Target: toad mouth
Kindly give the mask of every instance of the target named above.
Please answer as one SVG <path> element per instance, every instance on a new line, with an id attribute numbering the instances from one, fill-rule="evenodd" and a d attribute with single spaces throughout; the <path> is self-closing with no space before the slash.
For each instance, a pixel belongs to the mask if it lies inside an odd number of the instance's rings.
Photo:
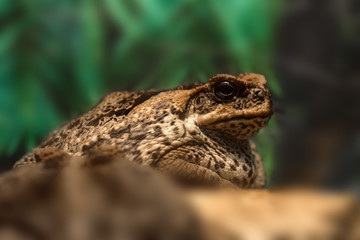
<path id="1" fill-rule="evenodd" d="M 233 121 L 250 120 L 256 119 L 259 118 L 264 119 L 269 118 L 272 116 L 273 112 L 273 110 L 264 110 L 266 111 L 261 111 L 253 113 L 244 113 L 240 115 L 235 116 L 230 118 L 226 118 L 226 116 L 222 117 L 220 117 L 217 119 L 213 121 L 207 121 L 204 119 L 202 119 L 202 125 L 211 125 L 221 123 L 225 123 Z"/>
<path id="2" fill-rule="evenodd" d="M 268 112 L 268 113 L 257 114 L 241 116 L 237 116 L 229 119 L 220 119 L 211 123 L 211 124 L 224 123 L 233 121 L 250 120 L 251 120 L 259 118 L 266 119 L 266 118 L 270 118 L 272 114 L 272 112 Z"/>

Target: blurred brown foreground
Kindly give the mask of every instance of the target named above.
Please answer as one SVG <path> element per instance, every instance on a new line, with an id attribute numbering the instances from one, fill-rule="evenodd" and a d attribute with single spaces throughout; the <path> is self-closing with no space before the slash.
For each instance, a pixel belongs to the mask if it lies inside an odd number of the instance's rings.
<path id="1" fill-rule="evenodd" d="M 360 239 L 360 214 L 358 201 L 350 195 L 325 193 L 313 190 L 194 190 L 181 190 L 163 176 L 146 167 L 136 165 L 122 158 L 116 150 L 105 152 L 93 152 L 84 157 L 71 157 L 63 153 L 43 152 L 42 163 L 13 170 L 0 176 L 0 239 L 14 240 L 51 239 L 87 240 L 96 239 L 277 239 Z"/>

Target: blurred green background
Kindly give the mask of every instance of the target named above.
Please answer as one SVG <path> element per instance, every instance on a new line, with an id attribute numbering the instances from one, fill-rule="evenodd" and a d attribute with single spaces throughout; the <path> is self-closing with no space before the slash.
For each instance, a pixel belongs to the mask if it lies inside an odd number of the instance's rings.
<path id="1" fill-rule="evenodd" d="M 0 95 L 0 152 L 12 155 L 19 148 L 29 152 L 50 131 L 64 121 L 74 117 L 90 108 L 104 95 L 114 90 L 137 90 L 153 88 L 159 89 L 175 87 L 180 84 L 196 81 L 206 81 L 210 77 L 218 73 L 260 72 L 270 77 L 270 86 L 276 94 L 279 90 L 268 62 L 273 49 L 273 29 L 279 16 L 278 7 L 281 1 L 252 0 L 232 1 L 135 0 L 128 1 L 110 0 L 100 1 L 37 0 L 33 1 L 1 1 L 2 28 L 0 39 L 1 66 L 0 73 L 1 84 Z M 267 150 L 266 159 L 271 161 L 271 152 Z"/>
<path id="2" fill-rule="evenodd" d="M 62 0 L 20 0 L 14 1 L 0 0 L 0 150 L 2 170 L 8 169 L 21 155 L 35 147 L 49 132 L 64 122 L 85 112 L 107 93 L 119 90 L 134 90 L 171 88 L 183 83 L 203 81 L 218 73 L 228 73 L 236 75 L 242 72 L 257 72 L 265 75 L 275 101 L 276 112 L 268 127 L 262 130 L 255 140 L 263 156 L 270 179 L 276 164 L 275 157 L 281 155 L 281 140 L 285 138 L 279 133 L 284 132 L 283 125 L 274 120 L 281 117 L 285 108 L 289 114 L 302 115 L 297 104 L 284 108 L 281 104 L 289 93 L 286 83 L 292 83 L 291 77 L 284 77 L 283 71 L 276 65 L 279 54 L 279 48 L 290 31 L 282 29 L 292 8 L 302 9 L 301 1 L 265 0 L 208 0 L 204 1 L 184 0 L 84 0 L 80 1 Z M 335 31 L 351 38 L 352 31 L 346 14 L 339 21 L 343 27 Z M 309 42 L 302 41 L 302 35 L 292 40 L 303 46 L 310 46 Z M 311 28 L 314 21 L 306 26 Z M 310 10 L 317 6 L 307 6 Z M 298 26 L 288 27 L 296 30 Z"/>

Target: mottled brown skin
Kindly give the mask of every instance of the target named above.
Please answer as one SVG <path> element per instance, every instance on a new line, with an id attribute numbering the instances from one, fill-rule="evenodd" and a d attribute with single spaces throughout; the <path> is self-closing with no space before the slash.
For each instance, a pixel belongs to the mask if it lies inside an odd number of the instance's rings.
<path id="1" fill-rule="evenodd" d="M 239 187 L 264 187 L 266 182 L 265 173 L 261 158 L 256 151 L 256 147 L 249 139 L 261 129 L 268 121 L 273 113 L 273 109 L 269 91 L 265 88 L 266 80 L 261 74 L 246 73 L 236 77 L 225 74 L 218 75 L 210 79 L 208 83 L 198 83 L 180 86 L 174 89 L 159 91 L 154 90 L 138 92 L 115 92 L 106 96 L 94 107 L 88 112 L 76 119 L 70 121 L 55 131 L 32 152 L 26 155 L 13 166 L 16 167 L 41 161 L 41 149 L 52 147 L 72 155 L 79 156 L 86 154 L 89 150 L 102 145 L 120 146 L 128 159 L 143 165 L 147 165 L 157 169 L 184 183 L 206 185 L 229 186 L 234 184 Z"/>

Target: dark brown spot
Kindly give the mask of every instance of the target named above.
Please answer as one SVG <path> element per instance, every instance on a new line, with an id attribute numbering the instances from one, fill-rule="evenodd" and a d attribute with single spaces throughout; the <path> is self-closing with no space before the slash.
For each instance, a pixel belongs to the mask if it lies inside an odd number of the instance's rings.
<path id="1" fill-rule="evenodd" d="M 158 123 L 159 122 L 165 117 L 163 115 L 159 115 L 155 117 L 155 119 Z"/>
<path id="2" fill-rule="evenodd" d="M 248 178 L 250 178 L 252 176 L 253 172 L 253 170 L 251 168 L 248 174 Z"/>
<path id="3" fill-rule="evenodd" d="M 193 131 L 190 131 L 190 135 L 194 136 L 197 135 L 197 132 Z M 206 141 L 208 140 L 206 139 L 205 139 Z"/>
<path id="4" fill-rule="evenodd" d="M 76 119 L 78 120 L 70 121 L 68 128 L 70 130 L 76 126 L 78 126 L 80 123 L 80 119 Z"/>
<path id="5" fill-rule="evenodd" d="M 236 166 L 239 166 L 240 165 L 238 161 L 235 159 L 234 158 L 234 162 Z"/>
<path id="6" fill-rule="evenodd" d="M 102 117 L 103 116 L 98 116 L 100 117 L 97 117 L 93 119 L 86 124 L 88 126 L 94 126 L 95 127 L 99 125 L 99 122 Z"/>
<path id="7" fill-rule="evenodd" d="M 210 169 L 211 163 L 211 161 L 208 161 L 207 166 L 208 169 Z"/>
<path id="8" fill-rule="evenodd" d="M 158 153 L 155 152 L 151 154 L 152 159 L 156 160 L 158 157 Z"/>
<path id="9" fill-rule="evenodd" d="M 136 135 L 131 138 L 138 141 L 140 141 L 146 138 L 146 134 L 138 134 L 140 135 Z"/>
<path id="10" fill-rule="evenodd" d="M 86 145 L 83 145 L 82 147 L 82 151 L 86 151 L 90 149 L 95 146 L 97 142 L 95 141 L 90 143 Z"/>
<path id="11" fill-rule="evenodd" d="M 166 145 L 170 145 L 172 144 L 168 141 L 164 141 L 164 144 Z"/>
<path id="12" fill-rule="evenodd" d="M 195 156 L 195 162 L 198 164 L 201 162 L 199 161 L 200 159 L 198 155 L 196 153 Z"/>
<path id="13" fill-rule="evenodd" d="M 96 143 L 97 146 L 99 146 L 105 143 L 106 139 L 103 138 L 99 138 Z"/>
<path id="14" fill-rule="evenodd" d="M 154 126 L 154 136 L 157 137 L 163 134 L 160 126 Z"/>
<path id="15" fill-rule="evenodd" d="M 250 185 L 254 183 L 255 181 L 255 177 L 252 177 L 250 181 Z"/>
<path id="16" fill-rule="evenodd" d="M 62 138 L 66 138 L 68 136 L 68 132 L 62 131 L 61 130 L 60 135 Z"/>
<path id="17" fill-rule="evenodd" d="M 128 125 L 126 128 L 120 128 L 116 130 L 114 129 L 110 130 L 109 134 L 111 138 L 118 138 L 120 137 L 124 134 L 129 132 L 130 128 Z"/>
<path id="18" fill-rule="evenodd" d="M 79 131 L 76 135 L 76 137 L 78 137 L 83 133 L 84 129 L 85 128 L 81 128 L 80 130 L 79 128 Z"/>
<path id="19" fill-rule="evenodd" d="M 170 110 L 173 115 L 178 115 L 178 111 L 177 110 L 173 105 Z"/>
<path id="20" fill-rule="evenodd" d="M 249 165 L 251 165 L 251 160 L 250 162 L 249 158 L 246 157 L 244 158 L 246 163 Z"/>
<path id="21" fill-rule="evenodd" d="M 201 105 L 203 98 L 204 97 L 200 96 L 196 98 L 195 103 L 197 105 Z"/>
<path id="22" fill-rule="evenodd" d="M 140 155 L 141 155 L 141 151 L 137 150 L 135 150 L 134 152 L 133 150 L 133 155 L 137 156 Z"/>

